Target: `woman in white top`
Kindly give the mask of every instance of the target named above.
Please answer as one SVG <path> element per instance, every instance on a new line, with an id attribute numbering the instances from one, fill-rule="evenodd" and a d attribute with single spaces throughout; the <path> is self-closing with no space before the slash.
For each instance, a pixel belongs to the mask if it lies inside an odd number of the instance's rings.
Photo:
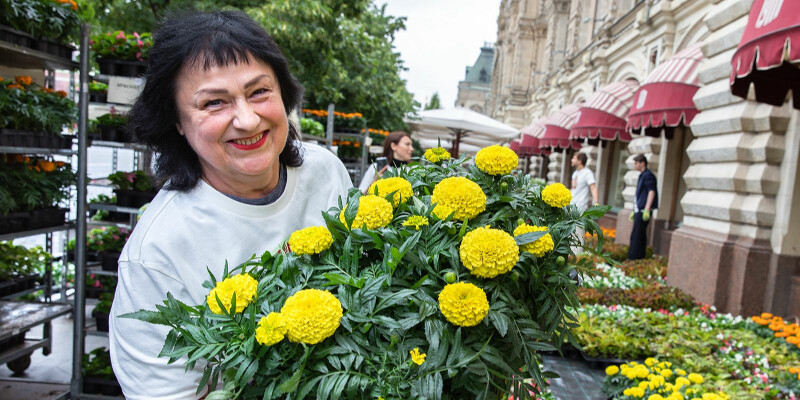
<path id="1" fill-rule="evenodd" d="M 325 223 L 321 212 L 338 203 L 352 186 L 344 166 L 332 153 L 318 146 L 301 144 L 297 127 L 286 116 L 302 102 L 302 88 L 289 71 L 285 57 L 264 29 L 242 12 L 191 13 L 167 19 L 155 33 L 143 90 L 129 114 L 131 134 L 158 153 L 156 172 L 168 182 L 145 211 L 125 247 L 119 261 L 119 278 L 110 318 L 110 348 L 113 369 L 127 399 L 189 399 L 201 397 L 194 393 L 202 377 L 202 365 L 185 373 L 183 361 L 167 365 L 167 359 L 158 357 L 169 328 L 117 316 L 160 304 L 169 292 L 177 299 L 191 305 L 202 304 L 209 290 L 201 286 L 208 277 L 207 267 L 216 277 L 221 277 L 226 261 L 233 267 L 265 251 L 276 251 L 294 230 Z"/>
<path id="2" fill-rule="evenodd" d="M 368 189 L 375 180 L 379 179 L 388 168 L 395 168 L 406 164 L 411 161 L 413 150 L 413 145 L 408 133 L 401 131 L 393 131 L 385 139 L 383 143 L 383 158 L 385 158 L 385 163 L 378 164 L 377 162 L 370 165 L 365 172 L 359 187 L 363 194 L 367 194 Z"/>

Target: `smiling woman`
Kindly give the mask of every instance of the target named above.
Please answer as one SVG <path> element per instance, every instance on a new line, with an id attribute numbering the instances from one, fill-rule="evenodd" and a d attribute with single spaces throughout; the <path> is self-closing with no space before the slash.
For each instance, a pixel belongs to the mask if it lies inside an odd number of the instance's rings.
<path id="1" fill-rule="evenodd" d="M 201 368 L 184 372 L 182 363 L 168 364 L 159 355 L 167 330 L 139 321 L 117 317 L 122 314 L 151 308 L 169 294 L 186 304 L 202 304 L 208 291 L 201 285 L 210 272 L 221 277 L 226 262 L 236 266 L 253 255 L 280 249 L 282 240 L 301 228 L 324 224 L 321 212 L 338 203 L 352 185 L 344 166 L 333 154 L 319 146 L 301 143 L 297 126 L 287 117 L 302 101 L 302 88 L 288 70 L 286 59 L 264 29 L 240 12 L 218 12 L 178 15 L 166 19 L 154 35 L 144 89 L 131 110 L 128 128 L 136 139 L 157 152 L 156 173 L 167 182 L 142 216 L 119 259 L 119 282 L 110 317 L 110 345 L 113 368 L 127 399 L 196 398 L 195 391 L 202 377 Z"/>

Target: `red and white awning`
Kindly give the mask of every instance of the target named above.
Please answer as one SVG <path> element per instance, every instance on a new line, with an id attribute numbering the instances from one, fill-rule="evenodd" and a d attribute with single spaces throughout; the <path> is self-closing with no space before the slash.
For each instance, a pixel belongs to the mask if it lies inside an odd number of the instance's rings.
<path id="1" fill-rule="evenodd" d="M 600 139 L 610 141 L 618 139 L 628 143 L 632 138 L 626 130 L 626 118 L 629 112 L 634 93 L 639 85 L 631 79 L 607 85 L 598 90 L 581 107 L 575 123 L 571 129 L 571 138 L 575 140 L 589 139 L 594 140 Z"/>
<path id="2" fill-rule="evenodd" d="M 650 136 L 660 137 L 661 129 L 665 129 L 666 138 L 671 139 L 675 127 L 682 124 L 688 126 L 699 112 L 692 99 L 700 86 L 697 76 L 697 69 L 703 58 L 700 44 L 695 44 L 673 55 L 654 69 L 642 86 L 637 90 L 627 121 L 627 132 L 638 131 Z"/>
<path id="3" fill-rule="evenodd" d="M 570 104 L 557 111 L 545 120 L 545 131 L 539 139 L 539 144 L 540 148 L 557 148 L 566 149 L 571 148 L 576 149 L 580 149 L 581 145 L 570 138 L 570 129 L 576 122 L 580 107 L 575 104 Z"/>
<path id="4" fill-rule="evenodd" d="M 782 106 L 790 89 L 794 100 L 794 108 L 800 109 L 800 53 L 800 0 L 754 0 L 743 36 L 732 60 L 732 70 L 730 78 L 731 90 L 734 95 L 746 98 L 751 84 L 755 85 L 755 96 L 757 101 L 777 106 Z"/>
<path id="5" fill-rule="evenodd" d="M 543 119 L 540 119 L 523 128 L 521 131 L 521 141 L 520 145 L 522 154 L 531 155 L 537 155 L 542 153 L 539 147 L 539 138 L 545 131 L 545 127 L 543 123 Z"/>
<path id="6" fill-rule="evenodd" d="M 521 155 L 520 150 L 520 141 L 518 140 L 512 140 L 509 145 L 509 148 L 519 155 Z"/>

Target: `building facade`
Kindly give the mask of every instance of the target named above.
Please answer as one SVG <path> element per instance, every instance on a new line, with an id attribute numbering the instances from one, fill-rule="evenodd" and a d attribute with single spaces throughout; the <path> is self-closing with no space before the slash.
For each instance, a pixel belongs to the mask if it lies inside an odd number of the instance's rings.
<path id="1" fill-rule="evenodd" d="M 492 43 L 485 43 L 481 49 L 480 54 L 473 66 L 467 66 L 464 80 L 459 82 L 457 97 L 455 101 L 455 106 L 460 107 L 467 108 L 482 114 L 487 114 L 488 103 L 494 58 L 494 47 Z"/>
<path id="2" fill-rule="evenodd" d="M 651 136 L 633 135 L 629 143 L 614 139 L 582 147 L 593 159 L 603 203 L 614 206 L 613 212 L 604 224 L 617 227 L 617 241 L 627 245 L 631 224 L 626 216 L 631 212 L 638 174 L 633 168 L 633 156 L 644 153 L 658 179 L 660 201 L 648 237 L 657 253 L 669 256 L 669 283 L 725 311 L 747 315 L 765 311 L 788 316 L 800 314 L 800 187 L 797 183 L 800 140 L 800 119 L 790 100 L 782 106 L 772 106 L 733 96 L 730 89 L 731 60 L 744 31 L 753 0 L 503 0 L 501 4 L 488 114 L 518 129 L 548 116 L 570 104 L 583 104 L 604 86 L 618 82 L 643 84 L 657 67 L 679 52 L 698 45 L 703 55 L 695 75 L 700 87 L 692 99 L 699 113 L 689 123 Z M 546 177 L 551 181 L 568 180 L 568 153 L 552 152 L 548 160 L 539 158 L 532 165 L 548 164 Z"/>

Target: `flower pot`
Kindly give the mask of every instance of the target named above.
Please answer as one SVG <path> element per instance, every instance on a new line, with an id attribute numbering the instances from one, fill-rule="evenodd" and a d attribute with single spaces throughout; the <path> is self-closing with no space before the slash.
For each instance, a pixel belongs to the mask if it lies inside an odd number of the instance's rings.
<path id="1" fill-rule="evenodd" d="M 129 142 L 127 139 L 127 135 L 124 127 L 115 127 L 103 125 L 99 125 L 98 128 L 100 130 L 100 134 L 101 140 L 106 141 L 118 142 L 123 143 Z"/>
<path id="2" fill-rule="evenodd" d="M 99 299 L 100 295 L 104 294 L 105 293 L 111 293 L 113 292 L 113 288 L 104 288 L 86 287 L 85 293 L 87 298 Z"/>
<path id="3" fill-rule="evenodd" d="M 101 74 L 108 75 L 131 77 L 137 77 L 145 74 L 146 66 L 144 63 L 137 61 L 129 61 L 117 59 L 97 58 L 96 60 L 100 68 Z"/>
<path id="4" fill-rule="evenodd" d="M 24 47 L 33 49 L 36 39 L 32 36 L 26 33 L 12 28 L 4 25 L 0 25 L 0 38 L 4 41 L 8 42 Z"/>
<path id="5" fill-rule="evenodd" d="M 89 100 L 90 102 L 101 103 L 107 103 L 107 93 L 97 92 L 90 92 L 89 95 Z"/>
<path id="6" fill-rule="evenodd" d="M 63 225 L 65 221 L 65 215 L 68 209 L 56 208 L 48 208 L 44 209 L 32 210 L 31 216 L 25 229 L 31 230 Z"/>
<path id="7" fill-rule="evenodd" d="M 106 251 L 100 253 L 102 270 L 107 271 L 118 271 L 118 261 L 120 257 L 121 253 L 117 252 Z"/>
<path id="8" fill-rule="evenodd" d="M 88 376 L 84 376 L 83 385 L 83 392 L 89 394 L 101 394 L 107 396 L 117 396 L 122 393 L 119 384 L 116 379 L 107 379 L 100 377 L 86 375 Z"/>
<path id="9" fill-rule="evenodd" d="M 128 190 L 115 189 L 114 192 L 117 197 L 117 205 L 121 207 L 125 207 L 138 208 L 150 202 L 155 196 L 157 192 L 144 192 Z"/>
<path id="10" fill-rule="evenodd" d="M 95 311 L 93 311 L 92 316 L 96 321 L 96 327 L 97 331 L 102 332 L 109 332 L 109 316 L 107 313 L 103 313 Z"/>
<path id="11" fill-rule="evenodd" d="M 31 215 L 30 212 L 19 211 L 21 212 L 13 212 L 6 215 L 0 215 L 0 234 L 13 233 L 23 231 L 25 230 Z"/>
<path id="12" fill-rule="evenodd" d="M 35 44 L 37 50 L 47 53 L 60 58 L 72 59 L 72 53 L 74 50 L 74 48 L 53 41 L 46 38 L 43 38 L 36 41 Z"/>
<path id="13" fill-rule="evenodd" d="M 97 262 L 101 261 L 100 256 L 96 251 L 87 251 L 86 254 L 86 262 L 88 263 L 93 262 Z M 76 258 L 75 251 L 71 250 L 67 253 L 66 257 L 66 261 L 69 262 L 75 262 L 75 256 Z"/>

